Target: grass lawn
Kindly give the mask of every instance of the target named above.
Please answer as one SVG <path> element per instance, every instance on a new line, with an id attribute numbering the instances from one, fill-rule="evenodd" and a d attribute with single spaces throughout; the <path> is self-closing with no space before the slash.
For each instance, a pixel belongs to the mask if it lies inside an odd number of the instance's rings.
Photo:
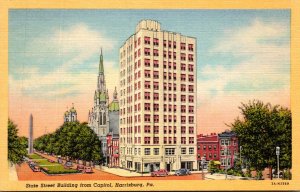
<path id="1" fill-rule="evenodd" d="M 27 156 L 31 159 L 45 159 L 39 155 L 35 154 L 31 154 Z"/>
<path id="2" fill-rule="evenodd" d="M 80 171 L 72 169 L 65 169 L 64 166 L 58 163 L 52 163 L 50 162 L 46 159 L 36 154 L 31 154 L 30 156 L 29 154 L 29 158 L 35 161 L 38 165 L 39 166 L 44 169 L 45 172 L 49 174 L 56 174 L 73 173 L 79 173 Z"/>

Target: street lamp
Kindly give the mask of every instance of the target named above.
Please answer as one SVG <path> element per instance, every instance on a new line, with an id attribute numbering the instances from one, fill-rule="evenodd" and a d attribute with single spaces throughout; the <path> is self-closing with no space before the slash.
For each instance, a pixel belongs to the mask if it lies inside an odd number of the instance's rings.
<path id="1" fill-rule="evenodd" d="M 225 144 L 226 148 L 225 146 L 225 161 L 226 159 L 225 164 L 225 174 L 226 172 L 225 177 L 225 181 L 227 179 L 227 175 L 228 163 L 228 145 L 229 143 L 226 142 Z M 227 143 L 227 146 L 226 144 Z"/>
<path id="2" fill-rule="evenodd" d="M 204 174 L 204 170 L 202 169 L 204 169 L 204 165 L 205 157 L 202 157 L 201 160 L 202 176 L 202 179 L 205 180 Z"/>
<path id="3" fill-rule="evenodd" d="M 242 146 L 240 146 L 240 161 L 241 167 L 243 170 L 242 159 L 242 154 L 241 156 L 242 152 Z"/>
<path id="4" fill-rule="evenodd" d="M 280 151 L 280 147 L 277 146 L 276 148 L 277 162 L 277 166 L 278 180 L 279 178 L 279 159 Z"/>

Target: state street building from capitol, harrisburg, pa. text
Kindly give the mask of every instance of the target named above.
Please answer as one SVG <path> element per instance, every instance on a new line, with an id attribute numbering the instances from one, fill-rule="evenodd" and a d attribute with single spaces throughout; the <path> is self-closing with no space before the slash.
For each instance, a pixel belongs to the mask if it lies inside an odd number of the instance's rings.
<path id="1" fill-rule="evenodd" d="M 196 77 L 196 38 L 181 35 L 180 33 L 162 30 L 159 22 L 150 20 L 143 20 L 138 23 L 135 33 L 126 40 L 120 49 L 120 161 L 120 167 L 140 172 L 148 172 L 159 169 L 165 169 L 169 171 L 176 170 L 180 168 L 186 168 L 193 170 L 197 170 L 196 139 L 196 96 L 197 90 Z"/>

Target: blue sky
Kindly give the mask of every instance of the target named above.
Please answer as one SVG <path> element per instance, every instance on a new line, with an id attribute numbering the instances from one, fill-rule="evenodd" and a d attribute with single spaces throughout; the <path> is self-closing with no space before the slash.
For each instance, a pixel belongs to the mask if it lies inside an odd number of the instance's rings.
<path id="1" fill-rule="evenodd" d="M 9 15 L 9 75 L 10 91 L 15 97 L 42 98 L 46 100 L 59 100 L 68 102 L 72 98 L 84 95 L 91 100 L 96 83 L 100 46 L 103 48 L 106 77 L 110 93 L 118 83 L 118 57 L 119 48 L 126 39 L 134 33 L 137 23 L 143 19 L 150 19 L 159 21 L 163 30 L 179 32 L 184 35 L 196 37 L 197 41 L 198 107 L 207 108 L 202 112 L 215 114 L 217 105 L 228 102 L 228 107 L 237 108 L 235 103 L 229 106 L 229 100 L 238 100 L 239 102 L 255 98 L 271 99 L 275 91 L 284 93 L 289 101 L 289 96 L 285 92 L 289 92 L 290 68 L 289 48 L 290 44 L 290 10 L 284 10 L 23 10 L 19 10 L 10 10 Z M 218 114 L 224 112 L 220 110 Z"/>

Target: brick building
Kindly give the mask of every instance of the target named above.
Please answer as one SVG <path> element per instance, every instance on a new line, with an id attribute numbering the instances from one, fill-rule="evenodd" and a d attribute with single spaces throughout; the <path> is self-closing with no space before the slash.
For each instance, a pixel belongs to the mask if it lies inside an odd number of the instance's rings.
<path id="1" fill-rule="evenodd" d="M 220 167 L 224 169 L 227 164 L 229 168 L 234 166 L 234 161 L 238 152 L 239 148 L 238 143 L 238 138 L 237 138 L 235 133 L 231 131 L 227 130 L 223 132 L 219 134 L 213 133 L 206 135 L 201 134 L 197 135 L 197 154 L 198 170 L 201 166 L 201 158 L 205 158 L 204 168 L 206 168 L 209 161 L 213 160 L 215 161 L 219 161 L 220 163 Z"/>
<path id="2" fill-rule="evenodd" d="M 139 172 L 149 172 L 159 169 L 176 170 L 180 168 L 197 169 L 196 154 L 196 95 L 197 91 L 196 78 L 196 39 L 188 36 L 184 36 L 177 32 L 173 32 L 162 30 L 159 22 L 150 20 L 141 20 L 137 26 L 134 34 L 129 37 L 120 48 L 120 167 Z"/>

